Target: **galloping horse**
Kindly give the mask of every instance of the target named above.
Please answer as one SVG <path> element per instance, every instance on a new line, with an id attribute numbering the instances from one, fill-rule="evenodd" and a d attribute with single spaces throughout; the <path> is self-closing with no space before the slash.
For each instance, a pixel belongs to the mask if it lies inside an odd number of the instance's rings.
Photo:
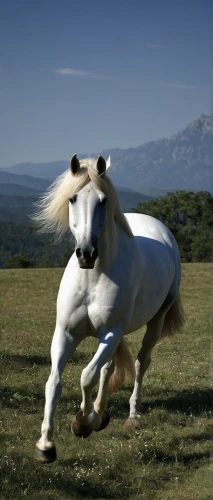
<path id="1" fill-rule="evenodd" d="M 183 323 L 183 313 L 179 292 L 181 269 L 178 246 L 171 232 L 159 221 L 147 215 L 122 213 L 114 186 L 106 172 L 111 160 L 106 161 L 100 156 L 97 161 L 91 158 L 79 161 L 75 154 L 70 161 L 70 169 L 57 179 L 40 201 L 35 219 L 41 224 L 44 230 L 50 230 L 60 235 L 69 227 L 76 241 L 75 250 L 68 263 L 61 281 L 57 302 L 57 320 L 51 348 L 52 369 L 46 385 L 46 397 L 44 418 L 41 429 L 41 437 L 36 445 L 36 458 L 42 462 L 53 462 L 56 458 L 56 449 L 52 440 L 53 430 L 53 417 L 57 400 L 61 393 L 61 376 L 68 360 L 82 340 L 89 336 L 97 338 L 99 343 L 96 353 L 88 365 L 83 369 L 81 377 L 82 402 L 81 409 L 71 423 L 72 432 L 78 437 L 88 437 L 91 433 L 105 428 L 109 422 L 109 416 L 106 411 L 108 395 L 118 390 L 124 382 L 127 371 L 135 377 L 134 389 L 130 399 L 130 414 L 125 426 L 136 426 L 141 393 L 142 379 L 151 361 L 151 351 L 159 339 L 180 329 Z M 148 325 L 134 366 L 133 360 L 125 341 L 124 336 L 144 326 Z M 100 379 L 98 393 L 94 403 L 92 399 L 92 391 Z"/>

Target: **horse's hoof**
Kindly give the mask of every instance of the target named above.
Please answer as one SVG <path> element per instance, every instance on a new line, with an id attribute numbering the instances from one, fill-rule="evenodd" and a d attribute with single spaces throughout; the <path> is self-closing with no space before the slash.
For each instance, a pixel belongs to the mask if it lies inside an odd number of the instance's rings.
<path id="1" fill-rule="evenodd" d="M 55 461 L 57 457 L 56 454 L 56 450 L 55 446 L 46 450 L 43 450 L 39 449 L 36 445 L 35 452 L 35 458 L 39 461 L 44 464 L 47 463 L 51 463 Z"/>
<path id="2" fill-rule="evenodd" d="M 140 422 L 138 418 L 137 418 L 132 417 L 127 419 L 124 425 L 124 428 L 130 430 L 139 430 L 140 428 Z"/>
<path id="3" fill-rule="evenodd" d="M 71 426 L 71 430 L 72 432 L 75 436 L 81 438 L 79 437 L 85 438 L 89 437 L 93 431 L 93 423 L 90 423 L 86 425 L 82 425 L 80 422 L 81 417 L 82 419 L 83 413 L 82 411 L 79 411 L 72 421 Z"/>
<path id="4" fill-rule="evenodd" d="M 103 415 L 102 416 L 102 421 L 100 427 L 97 429 L 93 429 L 97 432 L 102 430 L 108 426 L 110 420 L 110 416 L 107 411 L 104 411 Z"/>

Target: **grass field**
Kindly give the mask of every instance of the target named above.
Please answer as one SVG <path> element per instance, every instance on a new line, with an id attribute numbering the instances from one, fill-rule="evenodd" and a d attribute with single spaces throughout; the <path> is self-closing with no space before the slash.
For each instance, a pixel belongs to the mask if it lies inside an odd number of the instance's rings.
<path id="1" fill-rule="evenodd" d="M 152 364 L 145 377 L 140 431 L 129 431 L 122 428 L 129 409 L 130 383 L 109 399 L 110 425 L 102 432 L 93 434 L 86 440 L 79 440 L 71 435 L 70 428 L 71 419 L 78 410 L 81 399 L 79 379 L 82 369 L 89 361 L 96 348 L 95 339 L 89 339 L 82 343 L 66 368 L 63 378 L 63 390 L 55 416 L 55 441 L 57 448 L 58 460 L 50 465 L 42 465 L 34 460 L 34 445 L 39 437 L 44 405 L 44 387 L 50 371 L 50 345 L 55 323 L 55 306 L 58 287 L 63 269 L 0 270 L 1 340 L 0 357 L 1 361 L 0 428 L 1 455 L 0 460 L 0 499 L 63 500 L 85 498 L 91 499 L 200 500 L 210 499 L 210 463 L 211 439 L 213 428 L 210 383 L 210 348 L 211 296 L 210 292 L 211 264 L 184 264 L 181 290 L 186 319 L 184 329 L 177 336 L 159 343 L 153 351 Z M 139 331 L 129 337 L 129 346 L 135 356 L 139 348 L 143 331 Z"/>

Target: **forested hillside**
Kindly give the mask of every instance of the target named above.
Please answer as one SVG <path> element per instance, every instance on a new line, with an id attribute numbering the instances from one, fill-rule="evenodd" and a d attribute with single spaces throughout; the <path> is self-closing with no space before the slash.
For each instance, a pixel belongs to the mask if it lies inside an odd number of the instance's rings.
<path id="1" fill-rule="evenodd" d="M 55 242 L 53 236 L 41 236 L 32 226 L 12 223 L 0 223 L 0 267 L 61 267 L 65 266 L 73 251 L 73 241 L 70 231 L 66 234 L 61 242 Z"/>
<path id="2" fill-rule="evenodd" d="M 160 220 L 171 230 L 175 237 L 179 246 L 181 258 L 182 262 L 188 262 L 211 261 L 212 255 L 212 231 L 213 197 L 210 193 L 201 191 L 197 192 L 179 191 L 175 193 L 168 193 L 168 195 L 149 202 L 140 203 L 132 212 L 150 215 Z"/>

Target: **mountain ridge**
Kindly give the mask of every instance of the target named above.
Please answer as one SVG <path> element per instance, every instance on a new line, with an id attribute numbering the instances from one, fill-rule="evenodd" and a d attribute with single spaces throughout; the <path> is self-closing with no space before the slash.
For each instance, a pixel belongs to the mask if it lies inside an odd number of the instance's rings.
<path id="1" fill-rule="evenodd" d="M 212 116 L 202 114 L 192 122 L 184 127 L 179 131 L 169 137 L 147 142 L 136 147 L 122 149 L 120 148 L 106 149 L 101 152 L 90 155 L 79 154 L 79 159 L 88 156 L 92 156 L 96 157 L 100 154 L 107 158 L 110 153 L 112 160 L 112 169 L 109 170 L 109 174 L 113 182 L 118 186 L 125 188 L 129 188 L 135 191 L 143 192 L 144 189 L 148 189 L 152 186 L 156 189 L 167 191 L 180 189 L 193 190 L 209 190 L 213 193 L 213 177 L 212 166 L 213 160 L 212 149 L 213 137 Z M 51 181 L 69 167 L 69 161 L 62 160 L 58 160 L 53 162 L 49 162 L 31 163 L 33 162 L 20 163 L 4 169 L 0 169 L 0 172 L 15 173 L 19 175 L 29 175 L 43 179 L 49 179 Z"/>

